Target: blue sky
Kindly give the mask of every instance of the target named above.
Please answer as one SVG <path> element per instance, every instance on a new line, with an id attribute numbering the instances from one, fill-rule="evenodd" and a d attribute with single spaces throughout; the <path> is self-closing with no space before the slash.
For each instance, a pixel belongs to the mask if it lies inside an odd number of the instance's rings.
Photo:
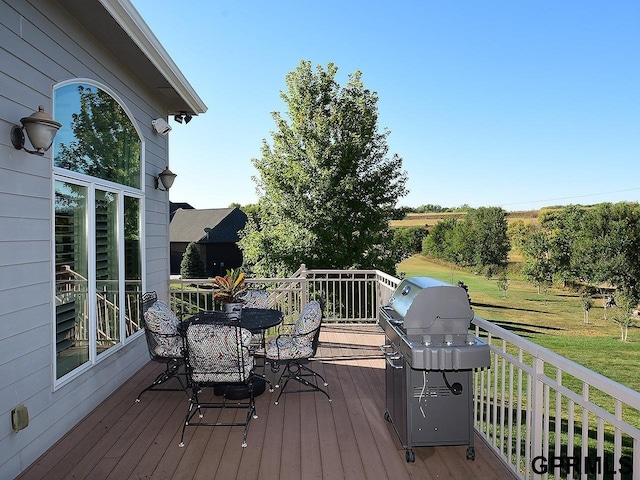
<path id="1" fill-rule="evenodd" d="M 279 93 L 286 88 L 284 77 L 304 59 L 325 66 L 331 61 L 339 68 L 338 81 L 344 85 L 348 74 L 360 69 L 365 87 L 379 94 L 379 128 L 388 128 L 390 153 L 398 153 L 408 174 L 408 194 L 398 205 L 499 206 L 507 210 L 537 209 L 547 205 L 585 204 L 640 200 L 640 2 L 636 0 L 489 0 L 359 1 L 340 0 L 306 1 L 203 1 L 132 0 L 134 5 L 210 110 L 184 126 L 170 120 L 170 167 L 178 176 L 170 194 L 173 202 L 188 202 L 197 208 L 227 207 L 231 202 L 244 204 L 257 202 L 251 159 L 259 156 L 262 139 L 270 140 L 275 126 L 270 112 L 286 112 Z"/>

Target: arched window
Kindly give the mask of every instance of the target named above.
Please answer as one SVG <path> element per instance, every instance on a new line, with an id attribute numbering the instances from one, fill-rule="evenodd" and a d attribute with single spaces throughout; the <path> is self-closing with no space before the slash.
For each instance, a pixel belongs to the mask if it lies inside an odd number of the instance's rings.
<path id="1" fill-rule="evenodd" d="M 141 213 L 143 193 L 140 188 L 143 144 L 132 118 L 120 102 L 103 87 L 88 81 L 62 83 L 54 89 L 53 102 L 54 119 L 62 123 L 53 147 L 56 285 L 55 290 L 55 384 L 88 368 L 141 328 L 138 308 L 142 277 Z"/>

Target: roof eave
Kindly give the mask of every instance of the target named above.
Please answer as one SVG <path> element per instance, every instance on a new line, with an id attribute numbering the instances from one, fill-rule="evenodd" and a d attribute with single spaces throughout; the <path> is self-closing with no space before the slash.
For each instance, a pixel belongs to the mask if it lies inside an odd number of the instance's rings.
<path id="1" fill-rule="evenodd" d="M 204 114 L 208 108 L 200 98 L 140 15 L 129 0 L 99 0 L 105 9 L 114 19 L 159 72 L 167 81 L 189 108 L 191 114 Z M 181 113 L 178 111 L 169 111 L 168 115 Z"/>

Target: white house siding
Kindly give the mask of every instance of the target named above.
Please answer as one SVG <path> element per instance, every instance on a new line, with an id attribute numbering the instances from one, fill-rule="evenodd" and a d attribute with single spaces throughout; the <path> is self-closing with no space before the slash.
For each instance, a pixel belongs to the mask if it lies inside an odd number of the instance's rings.
<path id="1" fill-rule="evenodd" d="M 167 138 L 157 135 L 152 129 L 151 120 L 160 117 L 166 118 L 167 109 L 158 98 L 115 59 L 55 1 L 0 0 L 0 479 L 13 478 L 32 463 L 148 360 L 144 337 L 138 334 L 123 348 L 99 362 L 83 374 L 54 391 L 52 376 L 53 271 L 52 246 L 52 180 L 51 151 L 41 157 L 15 150 L 10 141 L 9 131 L 23 116 L 30 115 L 41 104 L 51 114 L 53 85 L 64 80 L 84 78 L 102 83 L 115 92 L 133 115 L 145 138 L 144 219 L 146 265 L 144 269 L 147 290 L 157 290 L 161 296 L 166 296 L 169 272 L 169 207 L 167 194 L 154 189 L 154 176 L 167 165 Z M 23 403 L 29 409 L 30 422 L 28 428 L 16 433 L 11 428 L 11 409 Z"/>

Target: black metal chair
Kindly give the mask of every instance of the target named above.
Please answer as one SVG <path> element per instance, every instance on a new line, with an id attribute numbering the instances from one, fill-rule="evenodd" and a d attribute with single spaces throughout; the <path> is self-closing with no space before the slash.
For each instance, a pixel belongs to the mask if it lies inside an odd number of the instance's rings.
<path id="1" fill-rule="evenodd" d="M 184 447 L 185 428 L 193 426 L 243 426 L 244 430 L 242 447 L 246 447 L 246 441 L 249 424 L 252 418 L 257 418 L 253 389 L 254 373 L 253 375 L 254 359 L 249 348 L 252 335 L 250 331 L 241 327 L 237 321 L 232 324 L 221 324 L 201 317 L 189 323 L 184 333 L 186 374 L 192 391 L 179 446 Z M 227 398 L 226 390 L 239 385 L 246 386 L 249 393 L 248 399 L 234 400 Z M 206 387 L 221 388 L 222 400 L 217 400 L 210 391 L 211 402 L 200 401 Z M 215 421 L 193 421 L 196 414 L 203 420 L 205 409 L 220 409 Z M 247 409 L 244 422 L 234 421 L 236 409 Z M 224 412 L 225 409 L 233 409 L 234 413 Z M 228 421 L 223 420 L 228 414 Z"/>
<path id="2" fill-rule="evenodd" d="M 322 320 L 322 309 L 318 301 L 312 301 L 305 306 L 293 327 L 292 333 L 284 333 L 270 340 L 266 346 L 266 358 L 271 364 L 272 371 L 277 372 L 282 365 L 283 370 L 276 383 L 276 389 L 285 379 L 275 403 L 277 405 L 281 396 L 285 393 L 322 392 L 332 402 L 327 391 L 318 385 L 318 377 L 322 380 L 324 388 L 329 385 L 323 376 L 307 366 L 310 360 L 316 353 Z M 286 390 L 291 380 L 298 382 L 306 387 L 295 390 Z"/>
<path id="3" fill-rule="evenodd" d="M 141 308 L 142 318 L 149 354 L 153 361 L 165 364 L 165 370 L 156 377 L 153 383 L 140 392 L 135 400 L 140 403 L 140 398 L 143 393 L 150 390 L 171 391 L 184 391 L 188 398 L 187 385 L 180 376 L 185 376 L 185 371 L 181 370 L 184 365 L 182 336 L 177 332 L 178 319 L 165 302 L 158 299 L 155 291 L 143 293 L 141 300 Z M 175 378 L 180 386 L 169 387 L 163 384 Z"/>
<path id="4" fill-rule="evenodd" d="M 248 290 L 240 297 L 243 303 L 243 309 L 249 308 L 256 309 L 266 309 L 270 307 L 268 305 L 269 295 L 266 290 L 256 289 Z M 253 334 L 251 345 L 252 352 L 254 356 L 264 357 L 265 337 L 265 333 L 263 330 L 262 332 Z M 266 376 L 262 376 L 266 379 Z"/>
<path id="5" fill-rule="evenodd" d="M 264 309 L 268 308 L 269 293 L 265 290 L 253 289 L 251 290 L 247 290 L 243 295 L 239 296 L 243 303 L 243 308 L 259 308 Z"/>

